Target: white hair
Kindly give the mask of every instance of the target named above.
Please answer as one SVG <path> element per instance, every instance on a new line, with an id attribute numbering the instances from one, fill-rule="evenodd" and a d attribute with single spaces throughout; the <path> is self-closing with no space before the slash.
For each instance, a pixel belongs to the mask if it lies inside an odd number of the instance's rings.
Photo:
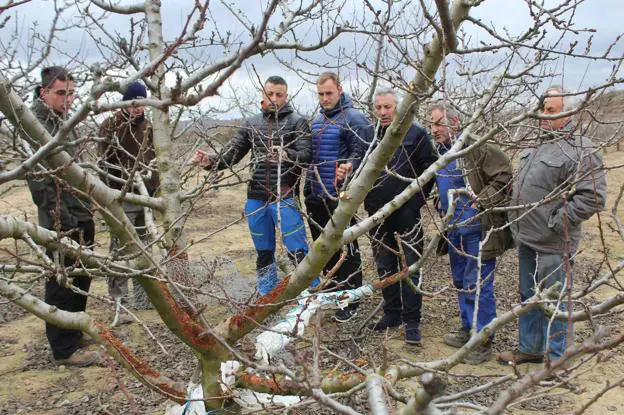
<path id="1" fill-rule="evenodd" d="M 391 95 L 394 99 L 397 104 L 399 102 L 399 98 L 397 94 L 393 89 L 389 88 L 378 88 L 375 93 L 374 96 L 375 99 L 380 96 L 389 95 Z"/>
<path id="2" fill-rule="evenodd" d="M 563 106 L 562 110 L 567 111 L 575 107 L 575 97 L 562 87 L 563 86 L 555 85 L 548 88 L 545 92 L 545 96 L 550 96 L 554 95 L 556 96 L 561 95 L 563 99 Z"/>

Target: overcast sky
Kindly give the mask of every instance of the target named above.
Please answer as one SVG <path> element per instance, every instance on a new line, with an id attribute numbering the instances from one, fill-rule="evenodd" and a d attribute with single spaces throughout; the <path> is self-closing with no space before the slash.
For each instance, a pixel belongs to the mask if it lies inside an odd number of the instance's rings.
<path id="1" fill-rule="evenodd" d="M 253 81 L 256 77 L 254 67 L 261 79 L 275 73 L 283 75 L 289 83 L 291 92 L 299 91 L 298 104 L 308 109 L 314 102 L 313 85 L 305 83 L 303 79 L 313 79 L 312 75 L 305 73 L 323 71 L 312 64 L 298 63 L 299 72 L 290 71 L 282 67 L 270 56 L 251 58 L 231 79 L 230 85 L 222 90 L 223 98 L 211 98 L 209 103 L 218 106 L 220 101 L 227 97 L 232 89 L 242 92 L 243 101 L 253 99 Z M 624 16 L 624 0 L 587 0 L 578 9 L 574 20 L 576 29 L 596 28 L 590 53 L 601 53 L 622 31 L 621 21 Z M 501 33 L 520 34 L 530 23 L 530 17 L 524 0 L 488 0 L 472 11 L 471 15 L 494 27 Z M 565 84 L 567 88 L 572 90 L 593 85 L 604 80 L 611 70 L 611 64 L 584 59 L 567 58 L 552 63 L 551 68 L 562 75 L 554 82 Z M 74 55 L 83 61 L 96 62 L 100 55 L 95 42 L 104 43 L 103 39 L 93 39 L 83 30 L 72 30 L 59 34 L 61 42 L 57 44 L 62 53 L 54 53 L 46 64 L 66 64 Z M 19 22 L 18 27 L 21 32 L 22 55 L 27 48 L 26 43 L 29 38 L 27 28 L 36 22 L 41 31 L 50 26 L 54 14 L 52 1 L 34 0 L 32 2 L 14 9 L 12 22 Z M 171 41 L 177 37 L 195 0 L 162 0 L 163 26 L 166 41 Z M 307 55 L 319 63 L 335 64 L 332 57 L 341 47 L 344 51 L 364 53 L 371 49 L 372 45 L 350 35 L 344 35 L 327 50 Z M 234 34 L 242 32 L 242 25 L 217 1 L 211 1 L 211 15 L 221 31 L 230 31 Z M 251 21 L 258 23 L 266 1 L 252 0 L 232 2 L 246 14 Z M 109 16 L 98 21 L 110 32 L 127 33 L 129 26 L 129 16 Z M 344 20 L 355 20 L 364 15 L 371 16 L 359 0 L 348 0 L 340 16 Z M 464 27 L 475 46 L 480 40 L 489 41 L 489 35 L 467 23 Z M 65 13 L 62 17 L 62 23 L 82 22 L 84 18 L 75 7 L 71 13 Z M 10 41 L 9 32 L 16 27 L 9 24 L 0 30 L 0 42 Z M 353 65 L 346 65 L 340 69 L 346 77 L 353 78 L 357 76 Z M 315 35 L 316 28 L 307 28 L 305 33 L 300 32 L 300 38 L 307 39 Z M 622 57 L 624 49 L 620 42 L 612 53 Z M 556 0 L 546 0 L 546 6 L 552 6 Z M 277 24 L 281 17 L 278 13 L 272 23 Z M 578 37 L 582 44 L 588 35 Z M 205 55 L 213 52 L 207 49 L 200 52 Z M 418 1 L 412 1 L 414 9 L 418 7 Z M 550 30 L 550 35 L 554 36 L 556 31 Z M 241 40 L 249 40 L 246 34 Z M 283 57 L 290 56 L 286 52 Z"/>

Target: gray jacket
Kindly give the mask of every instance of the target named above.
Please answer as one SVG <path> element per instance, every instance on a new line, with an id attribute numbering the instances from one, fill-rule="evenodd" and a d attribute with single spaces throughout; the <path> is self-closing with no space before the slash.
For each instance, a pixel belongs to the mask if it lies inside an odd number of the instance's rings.
<path id="1" fill-rule="evenodd" d="M 523 244 L 539 252 L 550 253 L 565 253 L 565 236 L 567 231 L 570 252 L 576 251 L 581 237 L 581 223 L 604 208 L 607 196 L 607 188 L 602 160 L 590 138 L 574 134 L 574 126 L 569 124 L 561 131 L 544 135 L 542 142 L 534 149 L 525 150 L 520 157 L 520 163 L 514 183 L 511 206 L 522 205 L 549 199 L 535 207 L 528 207 L 508 213 L 509 220 L 516 220 L 511 226 L 514 237 L 518 244 Z"/>
<path id="2" fill-rule="evenodd" d="M 40 226 L 50 229 L 54 229 L 54 213 L 57 209 L 57 197 L 61 230 L 68 230 L 77 227 L 79 222 L 92 221 L 92 214 L 88 208 L 88 203 L 77 198 L 67 187 L 68 185 L 59 180 L 54 176 L 47 176 L 34 178 L 30 176 L 27 181 L 34 202 L 38 208 L 38 217 Z M 62 122 L 61 118 L 41 100 L 36 99 L 32 109 L 39 121 L 52 136 L 56 134 Z M 72 149 L 68 147 L 67 151 L 71 153 Z"/>

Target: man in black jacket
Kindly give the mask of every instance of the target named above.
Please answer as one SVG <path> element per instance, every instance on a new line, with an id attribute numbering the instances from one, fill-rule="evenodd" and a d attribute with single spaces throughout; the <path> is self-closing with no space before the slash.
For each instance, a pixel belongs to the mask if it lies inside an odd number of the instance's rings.
<path id="1" fill-rule="evenodd" d="M 420 221 L 420 211 L 432 187 L 430 182 L 417 194 L 393 213 L 381 224 L 371 229 L 372 247 L 380 279 L 396 274 L 402 267 L 398 252 L 402 250 L 407 267 L 417 262 L 422 252 L 423 236 Z M 365 208 L 370 215 L 392 200 L 408 186 L 408 182 L 388 173 L 388 171 L 405 178 L 416 178 L 437 159 L 432 143 L 424 128 L 414 123 L 407 132 L 401 144 L 365 200 Z M 384 305 L 384 316 L 369 327 L 374 330 L 383 330 L 400 325 L 402 320 L 406 325 L 405 332 L 405 341 L 410 344 L 419 344 L 421 340 L 419 325 L 421 316 L 420 312 L 422 303 L 421 295 L 413 291 L 407 283 L 401 281 L 383 289 Z M 379 140 L 383 138 L 387 128 L 396 117 L 397 97 L 393 90 L 385 89 L 375 93 L 375 111 L 379 120 L 376 136 Z M 409 277 L 417 285 L 420 278 L 417 271 Z M 400 237 L 402 247 L 398 246 L 396 234 Z"/>
<path id="2" fill-rule="evenodd" d="M 77 198 L 67 184 L 54 175 L 47 175 L 28 178 L 28 184 L 33 200 L 37 206 L 39 225 L 45 228 L 64 233 L 84 246 L 91 246 L 94 242 L 94 224 L 92 214 L 88 207 L 88 203 Z M 67 116 L 74 99 L 75 81 L 71 74 L 62 67 L 55 66 L 41 69 L 41 85 L 36 88 L 35 99 L 32 109 L 37 119 L 52 136 L 56 135 Z M 88 366 L 100 359 L 98 353 L 79 349 L 87 343 L 82 338 L 82 332 L 63 328 L 46 323 L 46 333 L 52 352 L 54 360 L 60 364 L 76 366 Z M 45 302 L 59 309 L 74 312 L 85 311 L 87 298 L 71 290 L 68 285 L 60 285 L 55 275 L 45 281 Z M 77 276 L 72 278 L 71 284 L 88 293 L 91 281 L 89 276 Z M 62 259 L 65 267 L 75 266 L 74 258 L 62 258 L 61 253 L 48 251 L 48 256 L 57 262 Z M 62 149 L 73 155 L 75 147 L 68 145 Z"/>
<path id="3" fill-rule="evenodd" d="M 287 82 L 279 76 L 270 76 L 263 87 L 262 113 L 246 120 L 243 126 L 238 130 L 219 156 L 208 156 L 204 151 L 198 151 L 191 161 L 200 165 L 209 170 L 215 167 L 220 170 L 228 168 L 236 164 L 251 150 L 251 179 L 249 183 L 245 211 L 254 245 L 258 255 L 256 263 L 258 280 L 257 291 L 262 295 L 266 295 L 277 285 L 278 279 L 275 258 L 275 250 L 276 240 L 275 229 L 279 224 L 283 242 L 293 262 L 299 262 L 308 252 L 304 222 L 295 200 L 302 169 L 311 159 L 310 129 L 307 120 L 296 112 L 287 101 L 288 97 Z M 312 287 L 319 284 L 318 278 L 313 282 Z"/>

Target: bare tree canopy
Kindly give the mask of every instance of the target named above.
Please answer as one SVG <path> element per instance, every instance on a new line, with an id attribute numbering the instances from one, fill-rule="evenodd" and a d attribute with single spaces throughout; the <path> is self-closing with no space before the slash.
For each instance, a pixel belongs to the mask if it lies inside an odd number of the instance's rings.
<path id="1" fill-rule="evenodd" d="M 25 407 L 0 386 L 0 406 L 11 412 L 69 407 L 101 413 L 225 413 L 231 412 L 381 414 L 512 413 L 519 408 L 552 413 L 593 413 L 608 404 L 617 413 L 624 412 L 624 402 L 609 403 L 608 395 L 623 384 L 619 317 L 624 297 L 620 271 L 624 266 L 624 231 L 621 205 L 624 192 L 622 34 L 587 25 L 588 12 L 621 13 L 621 7 L 590 0 L 515 1 L 453 0 L 336 0 L 190 1 L 186 2 L 86 0 L 40 2 L 0 1 L 0 192 L 3 208 L 0 218 L 0 350 L 21 350 L 11 333 L 27 330 L 17 341 L 43 344 L 43 323 L 26 320 L 27 312 L 46 322 L 47 336 L 76 336 L 74 343 L 92 340 L 99 349 L 83 354 L 83 364 L 91 357 L 107 368 L 76 369 L 75 388 L 92 393 L 97 388 L 79 377 L 94 369 L 120 388 L 121 397 L 78 401 L 58 384 L 59 396 Z M 246 197 L 275 205 L 276 232 L 268 258 L 280 280 L 264 292 L 257 291 L 252 244 L 257 235 L 243 223 L 258 212 L 245 205 Z M 413 327 L 373 331 L 367 324 L 380 315 L 382 293 L 397 287 L 423 299 L 417 346 L 396 339 Z M 523 357 L 539 363 L 520 367 L 517 352 L 509 365 L 492 362 L 465 366 L 478 350 L 501 352 L 514 347 L 528 316 L 542 316 L 544 350 Z M 455 260 L 473 261 L 477 274 L 490 267 L 490 279 L 465 288 L 452 279 L 446 254 L 453 258 L 454 235 L 476 219 L 478 233 L 475 253 L 457 250 Z M 319 160 L 318 120 L 352 139 L 345 157 Z M 364 283 L 344 287 L 335 277 L 358 238 Z M 301 212 L 299 232 L 318 235 L 297 252 L 289 246 L 283 208 Z M 5 388 L 18 388 L 20 373 L 53 366 L 27 360 L 0 366 Z M 300 202 L 315 184 L 331 207 L 324 226 Z M 483 324 L 477 323 L 482 297 L 497 287 L 493 315 Z M 359 305 L 357 317 L 347 323 L 330 322 L 327 313 Z M 456 349 L 445 346 L 442 339 L 459 324 L 470 323 Z M 407 231 L 377 232 L 400 215 L 416 225 Z M 105 290 L 112 285 L 126 293 L 130 279 L 137 307 Z M 378 250 L 384 249 L 397 268 L 382 276 Z M 327 79 L 339 102 L 325 106 L 322 86 Z M 461 184 L 446 192 L 441 180 L 450 171 Z M 359 113 L 360 124 L 343 120 L 342 106 Z M 456 318 L 464 298 L 472 302 L 471 316 Z M 52 349 L 55 362 L 68 362 L 76 347 L 63 355 Z M 78 304 L 70 307 L 53 301 L 53 292 Z M 381 191 L 392 196 L 371 205 L 371 195 Z M 555 263 L 545 277 L 539 273 L 552 256 Z M 527 275 L 526 248 L 536 257 Z M 333 181 L 321 177 L 329 162 Z M 332 118 L 331 108 L 341 107 L 340 117 Z M 504 235 L 495 255 L 488 251 Z M 138 322 L 128 330 L 117 323 Z"/>

